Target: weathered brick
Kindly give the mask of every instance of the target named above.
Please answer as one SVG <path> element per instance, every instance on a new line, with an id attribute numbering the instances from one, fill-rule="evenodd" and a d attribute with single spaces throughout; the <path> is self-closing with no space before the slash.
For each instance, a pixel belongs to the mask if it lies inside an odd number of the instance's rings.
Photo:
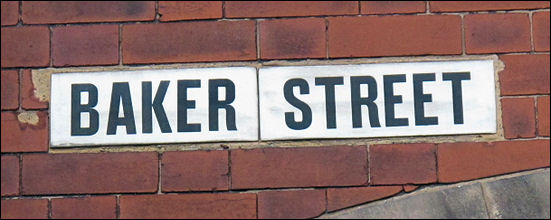
<path id="1" fill-rule="evenodd" d="M 1 110 L 14 110 L 18 108 L 19 104 L 19 74 L 17 70 L 2 70 L 1 73 Z"/>
<path id="2" fill-rule="evenodd" d="M 362 185 L 367 184 L 367 152 L 364 146 L 338 146 L 334 147 L 298 148 L 273 148 L 246 150 L 233 150 L 231 153 L 231 182 L 232 189 L 261 188 L 305 187 L 320 186 L 339 186 Z"/>
<path id="3" fill-rule="evenodd" d="M 1 34 L 1 67 L 40 67 L 49 65 L 50 57 L 50 40 L 48 27 L 42 26 L 34 26 L 30 27 L 2 27 Z"/>
<path id="4" fill-rule="evenodd" d="M 2 137 L 1 142 L 1 152 L 46 152 L 48 149 L 48 113 L 44 111 L 40 111 L 38 112 L 27 112 L 23 113 L 7 112 L 1 112 L 1 119 L 2 123 L 1 134 Z"/>
<path id="5" fill-rule="evenodd" d="M 550 136 L 550 97 L 548 96 L 544 96 L 542 97 L 538 97 L 537 100 L 537 107 L 538 127 L 538 136 Z"/>
<path id="6" fill-rule="evenodd" d="M 408 192 L 408 193 L 413 191 L 417 189 L 418 187 L 419 189 L 419 185 L 413 185 L 407 184 L 409 185 L 403 185 L 403 188 L 404 192 Z"/>
<path id="7" fill-rule="evenodd" d="M 464 181 L 526 170 L 531 169 L 549 166 L 550 153 L 549 140 L 529 140 L 527 141 L 506 141 L 487 143 L 476 142 L 462 143 L 450 143 L 438 144 L 438 181 L 446 183 Z"/>
<path id="8" fill-rule="evenodd" d="M 159 1 L 159 14 L 161 15 L 160 20 L 163 21 L 189 20 L 202 19 L 213 19 L 222 17 L 222 1 Z"/>
<path id="9" fill-rule="evenodd" d="M 312 1 L 308 2 L 294 1 L 229 1 L 225 3 L 225 15 L 230 18 L 245 17 L 282 17 L 305 16 L 337 15 L 351 15 L 358 14 L 358 3 L 355 1 Z"/>
<path id="10" fill-rule="evenodd" d="M 194 194 L 172 195 L 150 195 L 120 196 L 120 218 L 163 218 L 167 219 L 190 218 L 203 218 L 207 219 L 226 218 L 256 218 L 256 194 L 240 194 L 234 193 L 232 194 Z"/>
<path id="11" fill-rule="evenodd" d="M 370 162 L 370 177 L 371 184 L 377 185 L 382 184 L 420 184 L 436 182 L 436 161 L 435 154 L 436 146 L 433 144 L 392 144 L 390 145 L 376 145 L 370 146 L 369 156 Z"/>
<path id="12" fill-rule="evenodd" d="M 507 95 L 522 95 L 545 94 L 550 94 L 550 58 L 548 54 L 534 54 L 532 55 L 503 55 L 499 57 L 505 63 L 505 69 L 499 73 L 500 87 L 502 96 Z"/>
<path id="13" fill-rule="evenodd" d="M 550 12 L 549 11 L 545 12 L 538 12 L 534 13 L 532 17 L 533 21 L 532 23 L 533 27 L 533 37 L 534 47 L 535 51 L 550 51 Z"/>
<path id="14" fill-rule="evenodd" d="M 123 25 L 122 42 L 123 63 L 127 64 L 146 63 L 196 62 L 205 61 L 255 60 L 256 56 L 255 21 L 198 21 L 200 22 L 154 24 L 143 24 Z"/>
<path id="15" fill-rule="evenodd" d="M 534 98 L 501 98 L 502 114 L 502 118 L 505 138 L 528 138 L 536 136 L 535 107 Z"/>
<path id="16" fill-rule="evenodd" d="M 56 27 L 52 29 L 52 61 L 54 66 L 72 66 L 95 65 L 113 65 L 119 63 L 119 25 L 87 25 L 85 26 L 68 26 Z"/>
<path id="17" fill-rule="evenodd" d="M 405 13 L 421 13 L 426 11 L 426 5 L 424 1 L 361 1 L 361 14 L 382 14 Z"/>
<path id="18" fill-rule="evenodd" d="M 381 199 L 387 197 L 394 195 L 402 191 L 402 186 L 377 186 L 375 187 L 365 187 L 343 188 L 333 188 L 327 189 L 327 211 L 333 211 L 368 202 Z"/>
<path id="19" fill-rule="evenodd" d="M 430 12 L 449 12 L 472 11 L 484 11 L 505 10 L 526 9 L 549 8 L 549 2 L 543 1 L 467 1 L 430 1 Z"/>
<path id="20" fill-rule="evenodd" d="M 298 19 L 289 19 L 265 20 L 260 22 L 260 35 L 261 59 L 267 59 L 303 58 L 323 58 L 326 56 L 325 25 L 325 20 L 321 18 L 300 18 Z"/>
<path id="21" fill-rule="evenodd" d="M 325 190 L 295 190 L 291 191 L 264 191 L 258 193 L 258 218 L 263 219 L 300 219 L 311 218 L 321 215 L 325 210 Z"/>
<path id="22" fill-rule="evenodd" d="M 1 219 L 48 219 L 48 199 L 12 199 L 10 200 L 1 200 Z"/>
<path id="23" fill-rule="evenodd" d="M 466 53 L 471 54 L 497 53 L 516 52 L 525 52 L 531 50 L 530 41 L 530 23 L 528 14 L 516 14 L 509 13 L 505 14 L 473 14 L 464 16 L 465 40 Z"/>
<path id="24" fill-rule="evenodd" d="M 98 197 L 70 198 L 55 198 L 51 200 L 51 212 L 52 218 L 61 219 L 116 219 L 116 196 L 100 196 Z"/>
<path id="25" fill-rule="evenodd" d="M 35 94 L 35 89 L 36 89 L 32 80 L 32 74 L 31 70 L 27 69 L 26 69 L 22 71 L 21 80 L 21 89 L 20 93 L 21 97 L 21 107 L 25 109 L 44 109 L 48 108 L 49 103 L 47 102 L 40 101 L 40 100 Z"/>
<path id="26" fill-rule="evenodd" d="M 329 57 L 336 57 L 388 56 L 427 55 L 454 54 L 459 54 L 462 52 L 461 39 L 461 17 L 453 15 L 436 15 L 424 16 L 404 15 L 406 16 L 362 17 L 339 17 L 329 18 Z"/>
<path id="27" fill-rule="evenodd" d="M 26 1 L 22 3 L 22 21 L 26 24 L 39 24 L 62 23 L 100 22 L 142 21 L 150 20 L 154 20 L 155 16 L 155 2 L 149 1 L 121 1 L 117 2 L 107 1 L 65 1 L 61 2 L 51 1 Z"/>
<path id="28" fill-rule="evenodd" d="M 156 192 L 158 180 L 158 161 L 157 154 L 153 152 L 147 152 L 145 153 L 109 153 L 87 154 L 41 154 L 23 155 L 22 184 L 22 194 L 26 195 L 45 194 L 87 194 L 110 193 L 133 192 Z"/>
<path id="29" fill-rule="evenodd" d="M 14 25 L 18 23 L 19 13 L 19 2 L 17 1 L 1 1 L 1 24 L 2 26 L 7 25 Z"/>
<path id="30" fill-rule="evenodd" d="M 19 194 L 19 158 L 16 156 L 6 156 L 2 155 L 1 158 L 1 196 L 11 196 Z"/>
<path id="31" fill-rule="evenodd" d="M 225 190 L 229 190 L 229 184 L 228 151 L 195 151 L 193 152 L 165 152 L 162 157 L 162 187 L 163 192 L 178 191 L 204 191 Z"/>

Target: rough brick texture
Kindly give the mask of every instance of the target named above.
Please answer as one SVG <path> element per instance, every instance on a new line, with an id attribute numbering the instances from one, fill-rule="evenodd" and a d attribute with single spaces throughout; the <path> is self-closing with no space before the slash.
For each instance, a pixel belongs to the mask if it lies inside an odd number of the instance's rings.
<path id="1" fill-rule="evenodd" d="M 438 144 L 438 182 L 453 182 L 464 181 L 519 171 L 549 166 L 550 153 L 549 140 L 527 140 L 525 141 L 508 141 L 488 143 L 476 143 L 472 142 L 464 143 L 450 143 Z"/>
<path id="2" fill-rule="evenodd" d="M 20 93 L 21 97 L 21 107 L 25 109 L 44 109 L 48 108 L 49 103 L 47 102 L 40 101 L 40 100 L 35 94 L 35 89 L 36 89 L 32 80 L 32 74 L 31 70 L 27 69 L 26 69 L 22 71 L 21 78 L 21 89 Z"/>
<path id="3" fill-rule="evenodd" d="M 426 3 L 423 1 L 361 1 L 361 14 L 391 14 L 402 13 L 400 14 L 407 13 L 420 13 L 425 12 L 426 8 Z"/>
<path id="4" fill-rule="evenodd" d="M 1 31 L 1 67 L 38 67 L 49 66 L 50 58 L 50 44 L 49 39 L 50 39 L 48 26 L 34 26 L 30 27 L 3 27 Z"/>
<path id="5" fill-rule="evenodd" d="M 44 152 L 48 150 L 48 120 L 48 113 L 44 111 L 27 113 L 3 112 L 1 114 L 1 119 L 2 123 L 1 134 L 2 137 L 1 142 L 1 152 Z M 24 122 L 19 122 L 21 121 L 17 118 L 20 117 Z"/>
<path id="6" fill-rule="evenodd" d="M 22 5 L 22 22 L 28 24 L 70 23 L 91 22 L 106 22 L 129 21 L 140 21 L 153 20 L 155 17 L 155 2 L 149 1 L 121 1 L 117 2 L 105 1 L 67 1 L 59 2 L 51 1 L 35 2 L 25 1 Z"/>
<path id="7" fill-rule="evenodd" d="M 1 219 L 48 219 L 48 200 L 44 199 L 13 199 L 11 200 L 1 200 Z"/>
<path id="8" fill-rule="evenodd" d="M 550 135 L 550 97 L 548 96 L 544 96 L 542 97 L 538 97 L 537 100 L 537 108 L 538 132 L 538 136 L 545 136 L 549 137 Z"/>
<path id="9" fill-rule="evenodd" d="M 396 194 L 402 191 L 402 186 L 379 186 L 375 187 L 366 187 L 344 188 L 333 188 L 327 189 L 327 211 L 333 211 L 352 206 L 376 200 L 391 196 Z"/>
<path id="10" fill-rule="evenodd" d="M 232 194 L 196 194 L 174 195 L 150 195 L 120 196 L 120 218 L 163 218 L 167 219 L 188 218 L 203 218 L 207 219 L 226 218 L 256 218 L 256 194 L 240 194 L 234 193 Z"/>
<path id="11" fill-rule="evenodd" d="M 229 1 L 225 3 L 225 11 L 226 17 L 232 18 L 245 17 L 281 17 L 304 16 L 336 15 L 349 15 L 358 14 L 358 3 L 354 1 L 317 1 L 313 2 L 289 1 Z"/>
<path id="12" fill-rule="evenodd" d="M 160 20 L 163 21 L 189 20 L 200 19 L 213 19 L 222 17 L 222 1 L 159 1 L 159 14 L 161 15 Z"/>
<path id="13" fill-rule="evenodd" d="M 397 144 L 393 145 L 376 145 L 370 146 L 369 157 L 370 173 L 371 179 L 370 177 L 371 184 L 377 185 L 382 184 L 405 184 L 412 183 L 416 184 L 436 182 L 436 161 L 435 154 L 436 146 L 433 144 Z"/>
<path id="14" fill-rule="evenodd" d="M 535 137 L 536 128 L 535 113 L 535 103 L 533 98 L 501 98 L 502 114 L 504 133 L 505 138 L 526 138 Z"/>
<path id="15" fill-rule="evenodd" d="M 16 156 L 3 156 L 2 154 L 1 159 L 1 196 L 11 196 L 19 194 L 19 158 Z"/>
<path id="16" fill-rule="evenodd" d="M 505 63 L 505 69 L 499 73 L 501 95 L 523 95 L 546 94 L 550 94 L 550 58 L 548 54 L 536 54 L 532 55 L 505 55 L 498 57 Z"/>
<path id="17" fill-rule="evenodd" d="M 2 26 L 7 25 L 14 25 L 18 23 L 19 13 L 19 2 L 17 1 L 2 1 L 1 4 L 1 24 Z"/>
<path id="18" fill-rule="evenodd" d="M 51 200 L 51 212 L 52 218 L 61 219 L 116 219 L 116 196 L 100 196 L 98 197 L 70 198 L 55 198 Z"/>
<path id="19" fill-rule="evenodd" d="M 142 63 L 160 63 L 183 62 L 215 61 L 238 60 L 251 60 L 256 59 L 255 21 L 203 21 L 198 22 L 161 24 L 136 24 L 123 26 L 122 43 L 123 63 L 127 64 Z"/>
<path id="20" fill-rule="evenodd" d="M 75 26 L 55 27 L 52 31 L 52 61 L 54 66 L 72 66 L 95 65 L 113 65 L 119 63 L 119 25 L 87 25 L 85 26 Z"/>
<path id="21" fill-rule="evenodd" d="M 549 2 L 543 1 L 467 1 L 430 1 L 430 8 L 431 12 L 450 12 L 473 11 L 484 11 L 505 10 L 526 9 L 549 8 Z"/>
<path id="22" fill-rule="evenodd" d="M 14 110 L 18 108 L 19 104 L 19 72 L 16 70 L 2 70 L 1 73 L 1 110 Z"/>
<path id="23" fill-rule="evenodd" d="M 28 195 L 43 194 L 82 194 L 105 193 L 138 192 L 156 192 L 158 187 L 158 161 L 157 154 L 153 152 L 147 152 L 145 153 L 112 153 L 90 154 L 41 154 L 23 155 L 22 186 L 22 194 Z"/>
<path id="24" fill-rule="evenodd" d="M 393 56 L 422 55 L 459 54 L 462 52 L 461 41 L 461 17 L 453 15 L 438 15 L 422 16 L 406 15 L 404 16 L 362 17 L 341 17 L 329 18 L 329 56 L 332 57 Z"/>
<path id="25" fill-rule="evenodd" d="M 532 17 L 533 21 L 532 20 L 533 30 L 533 37 L 534 47 L 535 51 L 550 51 L 550 12 L 549 11 L 545 12 L 538 12 L 534 13 Z"/>
<path id="26" fill-rule="evenodd" d="M 321 215 L 325 210 L 325 190 L 303 190 L 297 191 L 266 191 L 258 193 L 258 218 L 263 219 L 298 219 L 311 218 Z"/>
<path id="27" fill-rule="evenodd" d="M 194 152 L 165 152 L 162 157 L 162 189 L 164 192 L 175 191 L 203 191 L 228 190 L 229 184 L 228 151 L 196 151 Z"/>
<path id="28" fill-rule="evenodd" d="M 326 56 L 325 25 L 325 20 L 321 18 L 301 18 L 297 19 L 266 20 L 260 22 L 260 36 L 261 58 L 264 59 L 307 58 L 323 58 Z"/>
<path id="29" fill-rule="evenodd" d="M 295 148 L 276 148 L 245 150 L 235 150 L 231 152 L 231 171 L 232 177 L 232 189 L 263 188 L 301 187 L 322 186 L 334 186 L 363 185 L 367 184 L 367 153 L 365 147 L 357 147 L 339 146 L 337 147 Z"/>
<path id="30" fill-rule="evenodd" d="M 511 14 L 480 14 L 466 15 L 464 19 L 466 53 L 471 54 L 499 53 L 512 52 L 525 52 L 531 50 L 530 41 L 530 23 L 528 14 Z"/>

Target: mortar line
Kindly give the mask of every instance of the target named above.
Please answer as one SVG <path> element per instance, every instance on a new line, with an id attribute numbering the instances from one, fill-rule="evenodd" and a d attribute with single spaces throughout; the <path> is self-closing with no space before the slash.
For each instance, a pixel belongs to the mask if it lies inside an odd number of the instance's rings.
<path id="1" fill-rule="evenodd" d="M 257 61 L 261 59 L 261 55 L 260 40 L 260 25 L 258 20 L 256 18 L 255 21 L 255 30 L 256 48 L 256 57 Z"/>
<path id="2" fill-rule="evenodd" d="M 23 24 L 22 17 L 22 13 L 23 1 L 18 1 L 18 21 L 15 26 L 22 26 Z"/>
<path id="3" fill-rule="evenodd" d="M 155 23 L 159 23 L 160 16 L 159 11 L 159 1 L 155 1 L 155 14 L 154 19 Z"/>
<path id="4" fill-rule="evenodd" d="M 361 12 L 361 1 L 358 1 L 358 15 L 359 15 L 363 14 Z"/>
<path id="5" fill-rule="evenodd" d="M 22 104 L 22 98 L 21 91 L 23 90 L 22 81 L 23 70 L 20 68 L 21 69 L 17 69 L 18 81 L 18 94 L 17 92 L 18 98 L 18 105 L 16 111 L 19 112 L 23 111 Z"/>
<path id="6" fill-rule="evenodd" d="M 18 190 L 18 194 L 16 195 L 21 196 L 22 194 L 23 187 L 22 184 L 22 176 L 23 166 L 22 168 L 23 163 L 22 159 L 23 155 L 19 154 L 18 156 L 19 168 L 18 184 L 19 184 Z"/>
<path id="7" fill-rule="evenodd" d="M 163 152 L 159 152 L 158 155 L 158 185 L 157 194 L 163 194 L 162 191 L 161 184 L 162 186 L 162 162 Z"/>
<path id="8" fill-rule="evenodd" d="M 50 57 L 49 62 L 49 66 L 50 68 L 53 67 L 53 57 L 52 53 L 53 49 L 52 45 L 53 37 L 53 30 L 52 26 L 48 25 L 49 35 L 49 55 Z"/>
<path id="9" fill-rule="evenodd" d="M 225 12 L 226 14 L 225 10 L 225 7 L 226 1 L 222 1 L 222 5 L 220 6 L 222 6 L 221 11 L 222 9 L 222 19 L 226 18 Z"/>
<path id="10" fill-rule="evenodd" d="M 116 208 L 115 213 L 116 211 L 115 215 L 116 213 L 116 219 L 120 219 L 120 195 L 116 195 Z"/>
<path id="11" fill-rule="evenodd" d="M 462 51 L 462 55 L 464 56 L 468 55 L 466 53 L 466 46 L 465 29 L 464 14 L 459 14 L 461 19 L 461 29 Z"/>
<path id="12" fill-rule="evenodd" d="M 483 198 L 486 211 L 487 215 L 489 219 L 495 218 L 496 217 L 492 215 L 489 209 L 488 205 L 488 201 L 487 194 L 484 188 L 483 184 L 486 184 L 483 182 L 478 183 L 480 184 L 482 194 L 482 198 Z"/>
<path id="13" fill-rule="evenodd" d="M 539 133 L 539 125 L 538 108 L 538 99 L 537 97 L 533 97 L 535 105 L 534 104 L 535 112 L 535 133 L 536 137 L 540 136 Z"/>
<path id="14" fill-rule="evenodd" d="M 123 66 L 122 48 L 122 33 L 123 27 L 122 29 L 122 24 L 119 24 L 118 27 L 118 47 L 119 57 L 118 55 L 119 61 L 119 65 L 117 66 Z"/>
<path id="15" fill-rule="evenodd" d="M 534 51 L 535 52 L 534 42 L 533 29 L 533 12 L 531 11 L 530 10 L 528 14 L 529 16 L 530 33 L 530 46 L 531 48 L 530 52 L 532 55 Z"/>
<path id="16" fill-rule="evenodd" d="M 50 197 L 48 200 L 47 198 L 48 204 L 47 202 L 48 210 L 48 219 L 52 219 L 52 201 Z"/>
<path id="17" fill-rule="evenodd" d="M 329 21 L 327 17 L 323 20 L 325 20 L 325 43 L 326 55 L 326 59 L 329 59 L 329 31 L 328 33 L 329 25 Z"/>
<path id="18" fill-rule="evenodd" d="M 431 14 L 430 9 L 430 5 L 429 1 L 425 1 L 426 5 L 425 11 L 426 9 L 425 14 Z"/>

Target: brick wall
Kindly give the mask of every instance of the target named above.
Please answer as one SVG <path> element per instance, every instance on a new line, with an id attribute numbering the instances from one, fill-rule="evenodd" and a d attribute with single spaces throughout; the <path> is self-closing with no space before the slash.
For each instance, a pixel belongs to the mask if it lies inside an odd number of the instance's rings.
<path id="1" fill-rule="evenodd" d="M 1 1 L 1 218 L 151 218 L 308 218 L 363 203 L 412 191 L 423 185 L 458 182 L 550 166 L 549 119 L 550 68 L 549 53 L 549 2 L 527 1 L 501 2 L 433 2 L 429 1 L 389 2 L 340 1 L 335 2 L 24 2 Z M 498 75 L 498 131 L 497 138 L 485 141 L 475 135 L 380 140 L 374 139 L 277 142 L 188 144 L 165 146 L 121 146 L 58 150 L 49 148 L 49 127 L 48 96 L 39 92 L 49 88 L 49 82 L 36 73 L 42 70 L 61 71 L 94 67 L 112 69 L 152 68 L 165 64 L 230 65 L 234 63 L 260 66 L 275 60 L 281 63 L 314 61 L 319 63 L 354 62 L 367 58 L 394 57 L 406 60 L 435 55 L 449 59 L 482 55 L 496 55 L 505 67 Z"/>

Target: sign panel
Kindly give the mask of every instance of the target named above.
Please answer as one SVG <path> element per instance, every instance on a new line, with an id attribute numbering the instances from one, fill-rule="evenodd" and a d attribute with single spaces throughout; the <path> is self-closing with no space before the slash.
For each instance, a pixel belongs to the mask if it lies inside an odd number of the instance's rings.
<path id="1" fill-rule="evenodd" d="M 86 145 L 137 144 L 219 141 L 249 141 L 258 140 L 258 114 L 256 69 L 252 67 L 228 67 L 226 68 L 211 68 L 168 70 L 151 70 L 107 72 L 66 73 L 52 74 L 50 111 L 51 125 L 51 145 L 55 147 Z"/>
<path id="2" fill-rule="evenodd" d="M 269 67 L 259 69 L 260 136 L 262 140 L 374 137 L 433 135 L 482 133 L 496 133 L 496 106 L 493 61 L 485 61 L 459 61 L 396 63 L 347 65 Z"/>

